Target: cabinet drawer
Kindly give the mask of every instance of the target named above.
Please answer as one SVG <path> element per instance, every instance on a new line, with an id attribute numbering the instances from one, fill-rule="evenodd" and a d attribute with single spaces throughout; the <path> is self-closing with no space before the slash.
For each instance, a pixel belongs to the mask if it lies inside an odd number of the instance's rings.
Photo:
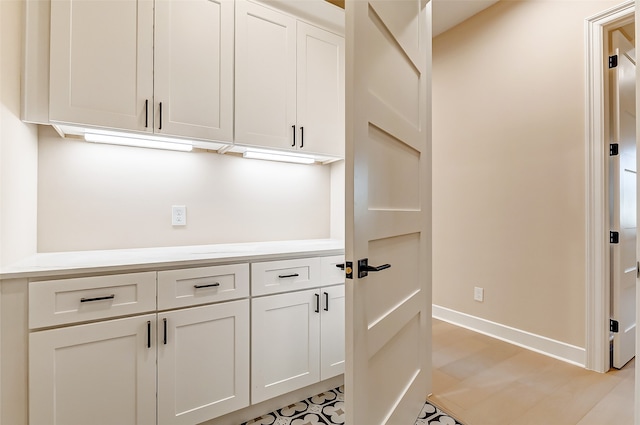
<path id="1" fill-rule="evenodd" d="M 241 298 L 249 296 L 249 264 L 244 264 L 216 266 L 158 272 L 158 310 L 197 305 L 221 301 Z"/>
<path id="2" fill-rule="evenodd" d="M 322 272 L 322 285 L 329 285 L 340 284 L 345 282 L 345 272 L 344 267 L 342 268 L 337 267 L 337 265 L 345 265 L 345 255 L 339 255 L 335 256 L 323 257 L 321 258 Z"/>
<path id="3" fill-rule="evenodd" d="M 156 273 L 152 272 L 136 273 L 43 281 L 29 282 L 29 328 L 37 328 L 113 317 L 147 312 L 156 310 Z"/>
<path id="4" fill-rule="evenodd" d="M 305 258 L 303 259 L 298 259 L 256 263 L 251 264 L 252 295 L 261 295 L 277 293 L 317 287 L 321 285 L 321 262 L 320 258 Z"/>

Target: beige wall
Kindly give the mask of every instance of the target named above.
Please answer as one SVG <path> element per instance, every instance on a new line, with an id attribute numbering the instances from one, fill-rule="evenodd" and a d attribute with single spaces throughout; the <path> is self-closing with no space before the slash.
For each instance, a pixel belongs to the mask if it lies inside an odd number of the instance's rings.
<path id="1" fill-rule="evenodd" d="M 601 1 L 532 1 L 502 1 L 434 40 L 433 67 L 433 271 L 433 302 L 437 305 L 581 347 L 585 346 L 585 142 L 584 19 L 620 2 Z M 473 300 L 473 286 L 485 288 L 485 301 L 481 303 Z"/>
<path id="2" fill-rule="evenodd" d="M 35 126 L 25 124 L 20 121 L 20 88 L 22 52 L 22 39 L 23 5 L 22 1 L 2 0 L 0 4 L 0 266 L 6 265 L 36 252 L 37 156 L 37 136 Z"/>
<path id="3" fill-rule="evenodd" d="M 203 152 L 187 153 L 97 144 L 62 139 L 49 127 L 40 127 L 39 143 L 38 186 L 38 252 L 143 247 L 316 238 L 328 238 L 330 234 L 331 167 L 278 163 Z M 187 226 L 174 228 L 171 224 L 171 205 L 187 205 Z"/>

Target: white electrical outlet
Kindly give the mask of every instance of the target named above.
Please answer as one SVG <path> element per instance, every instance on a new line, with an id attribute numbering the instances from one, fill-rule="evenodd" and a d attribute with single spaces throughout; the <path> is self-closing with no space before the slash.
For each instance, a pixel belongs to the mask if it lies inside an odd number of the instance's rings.
<path id="1" fill-rule="evenodd" d="M 184 226 L 187 224 L 186 219 L 187 221 L 186 210 L 186 206 L 182 205 L 173 205 L 172 208 L 172 226 Z"/>
<path id="2" fill-rule="evenodd" d="M 474 287 L 474 300 L 476 301 L 483 302 L 484 296 L 484 289 L 480 287 Z"/>

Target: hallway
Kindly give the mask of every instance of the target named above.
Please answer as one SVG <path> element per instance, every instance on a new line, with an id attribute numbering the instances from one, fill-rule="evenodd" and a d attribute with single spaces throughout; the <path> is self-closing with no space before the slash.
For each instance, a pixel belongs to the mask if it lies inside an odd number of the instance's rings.
<path id="1" fill-rule="evenodd" d="M 468 425 L 537 425 L 541 424 L 556 425 L 624 425 L 633 423 L 634 359 L 621 371 L 613 370 L 606 374 L 599 374 L 438 320 L 433 319 L 433 395 L 428 399 Z"/>

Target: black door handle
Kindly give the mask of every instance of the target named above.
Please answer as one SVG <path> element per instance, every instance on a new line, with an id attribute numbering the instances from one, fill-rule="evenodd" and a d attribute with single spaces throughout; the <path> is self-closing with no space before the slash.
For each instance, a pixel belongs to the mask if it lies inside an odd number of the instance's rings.
<path id="1" fill-rule="evenodd" d="M 368 258 L 358 260 L 358 277 L 361 278 L 368 276 L 368 272 L 378 272 L 389 268 L 392 266 L 389 264 L 385 264 L 378 266 L 370 266 L 368 263 Z"/>
<path id="2" fill-rule="evenodd" d="M 335 266 L 340 269 L 343 270 L 345 269 L 345 264 L 343 263 L 339 264 L 336 264 Z"/>
<path id="3" fill-rule="evenodd" d="M 325 301 L 324 311 L 329 311 L 329 305 L 328 307 L 329 301 L 329 295 L 326 291 L 325 293 L 324 291 Z"/>
<path id="4" fill-rule="evenodd" d="M 320 300 L 320 296 L 317 292 L 315 295 L 315 300 L 316 304 L 315 308 L 315 312 L 318 313 L 320 312 L 319 306 Z"/>
<path id="5" fill-rule="evenodd" d="M 368 265 L 363 269 L 369 272 L 376 272 L 384 270 L 389 268 L 392 266 L 389 264 L 382 264 L 384 265 L 376 266 L 372 266 Z"/>

